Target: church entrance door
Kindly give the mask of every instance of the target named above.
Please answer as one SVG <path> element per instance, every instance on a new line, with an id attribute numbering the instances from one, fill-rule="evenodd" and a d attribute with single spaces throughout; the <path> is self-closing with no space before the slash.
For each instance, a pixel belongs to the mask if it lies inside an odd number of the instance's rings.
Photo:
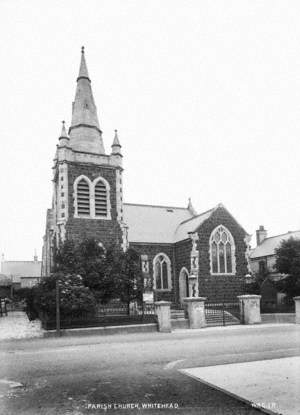
<path id="1" fill-rule="evenodd" d="M 187 297 L 189 296 L 188 279 L 188 274 L 189 276 L 187 269 L 184 267 L 183 267 L 180 272 L 179 279 L 179 299 L 181 304 L 183 305 L 183 298 Z"/>

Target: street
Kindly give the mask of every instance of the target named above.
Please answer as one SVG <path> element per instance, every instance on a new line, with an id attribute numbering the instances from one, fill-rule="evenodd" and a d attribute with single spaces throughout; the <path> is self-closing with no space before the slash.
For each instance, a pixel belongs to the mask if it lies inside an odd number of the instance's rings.
<path id="1" fill-rule="evenodd" d="M 258 410 L 251 407 L 179 372 L 178 369 L 269 359 L 300 355 L 300 327 L 296 325 L 278 325 L 220 327 L 197 330 L 186 330 L 169 333 L 145 333 L 125 335 L 72 337 L 10 341 L 0 343 L 1 366 L 0 379 L 20 383 L 19 387 L 10 387 L 0 383 L 0 393 L 2 397 L 2 408 L 1 413 L 9 415 L 22 414 L 72 414 L 77 415 L 90 413 L 141 413 L 154 414 L 160 412 L 169 413 L 173 412 L 185 414 L 260 414 Z M 147 409 L 141 412 L 141 405 L 148 405 Z M 165 408 L 159 408 L 159 404 L 165 404 Z"/>

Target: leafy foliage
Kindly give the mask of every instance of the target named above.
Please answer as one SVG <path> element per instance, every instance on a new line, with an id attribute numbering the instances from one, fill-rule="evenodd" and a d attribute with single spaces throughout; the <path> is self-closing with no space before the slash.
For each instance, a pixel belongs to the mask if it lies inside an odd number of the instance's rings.
<path id="1" fill-rule="evenodd" d="M 83 285 L 81 276 L 72 274 L 65 275 L 61 273 L 56 273 L 50 277 L 42 279 L 42 281 L 36 286 L 31 289 L 31 291 L 27 297 L 27 304 L 29 313 L 35 318 L 39 312 L 46 314 L 50 318 L 55 316 L 56 310 L 56 283 L 58 280 L 59 286 L 61 318 L 71 317 L 77 317 L 85 313 L 92 313 L 95 311 L 96 303 L 94 295 L 89 288 Z"/>
<path id="2" fill-rule="evenodd" d="M 56 281 L 59 281 L 60 291 L 60 308 L 62 318 L 70 316 L 78 317 L 83 314 L 94 312 L 97 302 L 105 303 L 113 299 L 118 299 L 129 305 L 131 301 L 142 300 L 143 284 L 142 274 L 140 269 L 139 256 L 134 250 L 130 249 L 125 253 L 111 246 L 107 251 L 94 239 L 86 239 L 78 244 L 68 240 L 55 252 L 55 272 L 51 277 L 43 278 L 41 282 L 30 290 L 26 295 L 29 312 L 35 318 L 39 311 L 45 313 L 50 317 L 55 316 L 56 304 L 56 298 L 55 293 Z"/>
<path id="3" fill-rule="evenodd" d="M 300 295 L 300 240 L 291 237 L 287 241 L 282 241 L 280 246 L 276 250 L 276 267 L 277 271 L 288 276 L 277 283 L 277 287 L 283 292 L 284 292 L 290 297 Z"/>

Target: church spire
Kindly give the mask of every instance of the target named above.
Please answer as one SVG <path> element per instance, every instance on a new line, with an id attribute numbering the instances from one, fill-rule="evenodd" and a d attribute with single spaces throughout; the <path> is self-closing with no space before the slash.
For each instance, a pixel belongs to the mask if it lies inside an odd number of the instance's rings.
<path id="1" fill-rule="evenodd" d="M 85 57 L 84 47 L 81 48 L 81 59 L 79 73 L 77 80 L 77 84 L 74 103 L 73 101 L 71 126 L 69 130 L 71 146 L 74 150 L 101 154 L 105 154 L 102 138 L 102 133 L 100 129 L 97 112 L 97 110 L 94 99 L 91 86 L 91 81 L 89 77 Z"/>
<path id="2" fill-rule="evenodd" d="M 90 80 L 88 72 L 86 63 L 84 50 L 84 46 L 82 46 L 81 51 L 81 59 L 79 73 L 77 80 L 77 83 L 80 78 L 84 78 Z"/>

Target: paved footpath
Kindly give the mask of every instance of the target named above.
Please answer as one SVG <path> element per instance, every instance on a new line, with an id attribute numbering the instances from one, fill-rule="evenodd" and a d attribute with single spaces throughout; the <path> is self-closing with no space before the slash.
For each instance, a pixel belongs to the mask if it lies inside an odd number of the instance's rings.
<path id="1" fill-rule="evenodd" d="M 7 316 L 0 317 L 0 340 L 21 339 L 26 339 L 39 337 L 43 337 L 43 332 L 45 331 L 41 328 L 41 324 L 39 320 L 31 321 L 30 322 L 25 312 L 21 311 L 15 311 L 13 312 L 8 312 Z"/>
<path id="2" fill-rule="evenodd" d="M 252 404 L 256 407 L 262 407 L 267 413 L 287 415 L 296 415 L 300 413 L 300 395 L 299 391 L 300 365 L 300 356 L 295 357 L 288 357 L 276 359 L 238 363 L 214 366 L 183 369 L 182 372 L 203 383 L 206 384 L 248 403 Z"/>

